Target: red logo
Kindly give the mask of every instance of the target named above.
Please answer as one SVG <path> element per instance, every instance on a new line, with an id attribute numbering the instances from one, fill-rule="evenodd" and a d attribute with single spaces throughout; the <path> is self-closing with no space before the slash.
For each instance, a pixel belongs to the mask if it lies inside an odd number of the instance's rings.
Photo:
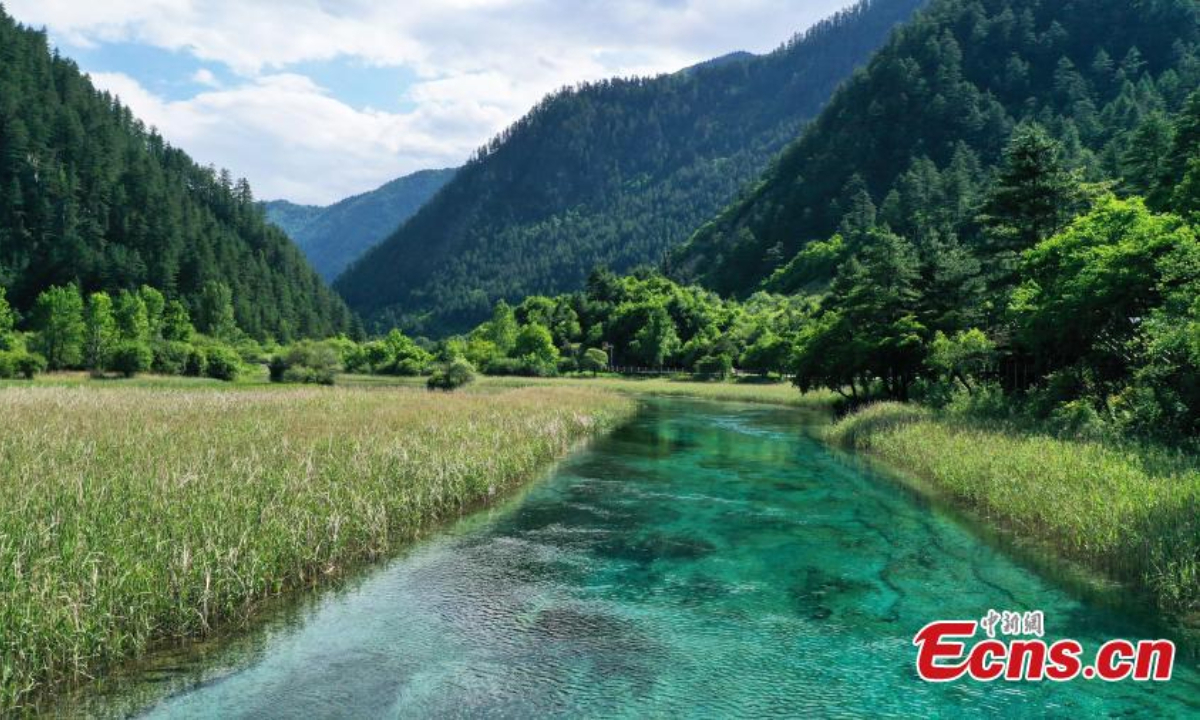
<path id="1" fill-rule="evenodd" d="M 1115 682 L 1124 680 L 1165 682 L 1171 679 L 1175 655 L 1175 644 L 1169 640 L 1109 640 L 1090 656 L 1091 662 L 1085 664 L 1085 650 L 1081 643 L 1070 638 L 1048 643 L 1041 639 L 1042 613 L 992 613 L 982 620 L 934 621 L 922 628 L 912 642 L 918 649 L 916 661 L 917 672 L 923 680 L 930 682 L 952 682 L 968 677 L 981 683 L 1002 679 L 1009 681 L 1042 681 L 1067 682 L 1081 677 Z M 1002 634 L 1022 637 L 996 638 L 996 619 L 1005 618 Z M 981 625 L 988 637 L 974 638 Z M 1010 615 L 1016 616 L 1016 621 L 1010 622 Z"/>

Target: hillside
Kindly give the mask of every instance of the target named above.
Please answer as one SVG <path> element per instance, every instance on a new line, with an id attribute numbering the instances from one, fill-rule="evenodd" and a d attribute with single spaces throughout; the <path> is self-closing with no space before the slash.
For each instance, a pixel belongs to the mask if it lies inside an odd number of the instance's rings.
<path id="1" fill-rule="evenodd" d="M 86 291 L 131 289 L 147 284 L 196 308 L 206 282 L 223 282 L 232 292 L 237 325 L 254 337 L 324 336 L 350 328 L 351 312 L 325 285 L 284 233 L 266 222 L 246 182 L 200 166 L 145 125 L 111 95 L 97 91 L 74 63 L 51 52 L 45 33 L 22 27 L 0 9 L 0 284 L 17 310 L 27 313 L 37 295 L 48 287 L 76 282 Z"/>
<path id="2" fill-rule="evenodd" d="M 1149 120 L 1179 108 L 1188 92 L 1200 85 L 1196 45 L 1200 31 L 1197 4 L 1188 0 L 1043 2 L 1038 0 L 937 0 L 893 37 L 864 71 L 839 91 L 824 112 L 783 155 L 752 194 L 735 202 L 672 256 L 669 267 L 678 278 L 700 281 L 722 293 L 749 294 L 774 273 L 769 288 L 787 292 L 830 280 L 836 263 L 826 242 L 797 257 L 799 251 L 880 213 L 895 230 L 914 237 L 924 208 L 939 208 L 938 232 L 944 236 L 971 234 L 967 225 L 979 199 L 972 194 L 989 180 L 1011 134 L 1022 123 L 1037 122 L 1064 145 L 1067 164 L 1088 181 L 1120 177 L 1129 140 Z"/>
<path id="3" fill-rule="evenodd" d="M 661 260 L 665 251 L 686 239 L 698 225 L 730 201 L 820 109 L 834 91 L 923 0 L 871 0 L 818 25 L 773 53 L 762 57 L 733 57 L 666 76 L 605 81 L 564 90 L 551 96 L 477 154 L 437 196 L 395 234 L 351 266 L 334 285 L 351 306 L 377 327 L 395 324 L 412 331 L 438 335 L 461 330 L 488 315 L 493 300 L 577 289 L 597 265 L 620 271 Z"/>
<path id="4" fill-rule="evenodd" d="M 456 169 L 422 171 L 394 180 L 375 190 L 348 198 L 328 207 L 307 206 L 281 201 L 263 203 L 268 219 L 283 229 L 296 243 L 319 273 L 328 281 L 332 281 L 354 260 L 385 239 L 414 214 L 454 176 Z"/>

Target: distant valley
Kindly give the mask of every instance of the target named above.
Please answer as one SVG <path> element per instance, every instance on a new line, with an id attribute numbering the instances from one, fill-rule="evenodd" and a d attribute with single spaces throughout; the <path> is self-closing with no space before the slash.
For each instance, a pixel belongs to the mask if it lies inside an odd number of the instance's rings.
<path id="1" fill-rule="evenodd" d="M 268 219 L 287 233 L 307 256 L 311 264 L 325 280 L 331 282 L 354 260 L 386 238 L 414 214 L 454 177 L 456 169 L 420 171 L 394 180 L 373 191 L 351 197 L 326 207 L 296 204 L 285 200 L 272 201 L 263 203 Z"/>

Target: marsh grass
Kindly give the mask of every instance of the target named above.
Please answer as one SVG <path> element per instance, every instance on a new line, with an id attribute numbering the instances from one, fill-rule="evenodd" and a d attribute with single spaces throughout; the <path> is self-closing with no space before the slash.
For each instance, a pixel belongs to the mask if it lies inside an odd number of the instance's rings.
<path id="1" fill-rule="evenodd" d="M 18 707 L 54 679 L 85 678 L 111 662 L 139 654 L 157 640 L 206 634 L 220 623 L 248 615 L 261 600 L 293 588 L 318 584 L 358 564 L 388 555 L 438 522 L 502 493 L 529 478 L 576 443 L 632 415 L 635 404 L 620 396 L 576 388 L 527 388 L 491 395 L 449 395 L 394 389 L 151 389 L 94 383 L 73 387 L 6 387 L 0 393 L 0 710 Z"/>
<path id="2" fill-rule="evenodd" d="M 959 415 L 943 415 L 911 406 L 887 403 L 867 407 L 830 428 L 829 437 L 835 443 L 865 451 L 926 480 L 995 523 L 1008 527 L 1019 537 L 1044 541 L 1067 557 L 1077 560 L 1142 590 L 1163 608 L 1195 623 L 1200 609 L 1200 458 L 1176 451 L 1130 443 L 1121 444 L 1061 439 L 1000 422 L 983 422 Z"/>
<path id="3" fill-rule="evenodd" d="M 825 412 L 832 408 L 837 395 L 831 392 L 819 391 L 803 394 L 794 385 L 784 382 L 703 382 L 681 379 L 677 380 L 663 378 L 641 379 L 607 376 L 595 378 L 582 377 L 550 378 L 488 377 L 480 378 L 477 384 L 477 391 L 485 392 L 516 387 L 556 387 L 597 388 L 634 395 L 650 396 L 687 397 L 711 400 L 780 405 Z"/>

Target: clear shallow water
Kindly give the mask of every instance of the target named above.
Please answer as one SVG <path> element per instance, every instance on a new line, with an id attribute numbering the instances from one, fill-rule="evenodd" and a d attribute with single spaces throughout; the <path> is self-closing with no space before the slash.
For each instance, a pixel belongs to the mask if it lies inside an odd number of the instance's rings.
<path id="1" fill-rule="evenodd" d="M 1133 619 L 1086 603 L 1007 557 L 956 520 L 919 502 L 899 487 L 805 436 L 797 413 L 769 408 L 667 401 L 653 403 L 634 423 L 561 464 L 550 477 L 504 507 L 469 519 L 354 584 L 283 613 L 249 637 L 153 662 L 111 689 L 68 704 L 62 712 L 123 713 L 135 708 L 161 718 L 568 716 L 713 718 L 737 716 L 952 717 L 1200 717 L 1200 684 L 1193 659 L 1181 658 L 1174 681 L 1164 685 L 1076 681 L 1068 684 L 924 684 L 915 677 L 912 635 L 928 621 L 941 618 L 978 618 L 990 608 L 1045 610 L 1048 636 L 1079 638 L 1090 651 L 1108 638 L 1157 636 Z"/>

